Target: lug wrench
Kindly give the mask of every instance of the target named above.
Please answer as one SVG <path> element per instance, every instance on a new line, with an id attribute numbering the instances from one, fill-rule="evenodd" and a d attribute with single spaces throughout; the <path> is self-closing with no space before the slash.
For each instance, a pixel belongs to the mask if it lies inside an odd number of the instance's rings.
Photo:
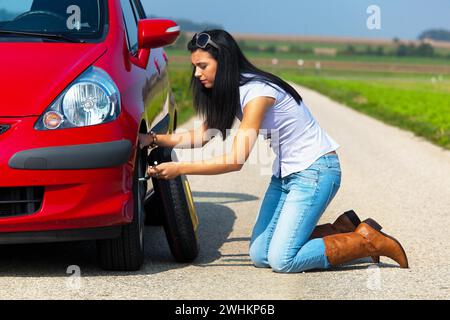
<path id="1" fill-rule="evenodd" d="M 151 177 L 147 175 L 146 176 L 138 179 L 138 181 L 143 182 L 144 182 L 150 179 Z M 156 161 L 154 161 L 154 165 L 153 166 L 149 166 L 152 168 L 158 165 L 158 162 Z"/>

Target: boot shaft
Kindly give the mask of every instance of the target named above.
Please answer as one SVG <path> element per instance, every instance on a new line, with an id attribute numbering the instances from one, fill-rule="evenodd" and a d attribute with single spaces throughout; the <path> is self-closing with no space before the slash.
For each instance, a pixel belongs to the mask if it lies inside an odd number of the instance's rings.
<path id="1" fill-rule="evenodd" d="M 408 268 L 408 263 L 406 254 L 400 243 L 395 239 L 373 228 L 369 225 L 365 223 L 361 223 L 354 232 L 331 235 L 323 238 L 325 245 L 327 257 L 331 265 L 335 266 L 356 259 L 372 256 L 386 256 L 397 262 L 401 268 Z"/>

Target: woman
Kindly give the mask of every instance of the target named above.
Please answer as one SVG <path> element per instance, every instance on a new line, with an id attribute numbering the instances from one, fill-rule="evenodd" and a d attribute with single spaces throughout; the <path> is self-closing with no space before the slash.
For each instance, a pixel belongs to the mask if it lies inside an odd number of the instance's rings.
<path id="1" fill-rule="evenodd" d="M 290 85 L 276 76 L 258 69 L 246 59 L 232 36 L 224 30 L 211 30 L 196 34 L 188 44 L 193 70 L 191 81 L 195 111 L 205 120 L 199 131 L 192 130 L 188 133 L 165 135 L 148 134 L 140 136 L 141 146 L 154 145 L 169 147 L 201 147 L 209 140 L 208 129 L 217 129 L 224 140 L 236 117 L 242 121 L 235 136 L 231 152 L 207 161 L 162 163 L 148 170 L 149 176 L 161 179 L 172 179 L 179 175 L 199 174 L 208 175 L 239 171 L 248 157 L 259 133 L 264 130 L 266 138 L 271 139 L 271 146 L 277 157 L 273 165 L 273 174 L 252 233 L 250 244 L 250 257 L 256 267 L 270 267 L 277 272 L 298 272 L 319 268 L 325 269 L 358 258 L 372 256 L 375 262 L 381 255 L 390 257 L 404 268 L 408 267 L 406 254 L 398 241 L 380 232 L 381 227 L 371 219 L 361 222 L 353 211 L 342 214 L 335 223 L 314 227 L 339 188 L 341 179 L 339 159 L 335 151 L 339 146 L 316 122 L 298 94 Z"/>

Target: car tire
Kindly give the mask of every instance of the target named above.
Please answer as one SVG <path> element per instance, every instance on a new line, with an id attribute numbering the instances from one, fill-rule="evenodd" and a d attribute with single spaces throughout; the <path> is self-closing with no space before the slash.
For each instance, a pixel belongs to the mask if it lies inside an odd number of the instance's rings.
<path id="1" fill-rule="evenodd" d="M 145 225 L 150 226 L 163 226 L 164 222 L 164 211 L 161 200 L 154 190 L 152 192 L 148 192 L 144 199 L 144 209 L 146 214 L 145 221 Z"/>
<path id="2" fill-rule="evenodd" d="M 147 193 L 144 199 L 144 209 L 146 213 L 145 225 L 150 226 L 164 226 L 164 210 L 161 199 L 154 189 Z M 173 131 L 175 131 L 177 127 L 177 121 L 178 117 L 177 115 L 177 111 L 175 108 L 174 113 L 174 118 Z M 171 94 L 171 99 L 174 99 L 172 92 Z M 154 164 L 149 161 L 149 166 Z M 154 151 L 155 153 L 158 151 Z"/>
<path id="3" fill-rule="evenodd" d="M 139 177 L 143 177 L 146 171 L 146 158 L 143 150 L 138 150 L 136 157 L 135 168 L 133 176 L 133 187 L 132 185 L 134 213 L 131 223 L 122 227 L 122 233 L 119 238 L 111 239 L 97 240 L 97 248 L 100 265 L 104 270 L 123 271 L 136 271 L 141 269 L 144 259 L 144 227 L 145 213 L 143 209 L 143 199 L 146 191 L 144 184 L 139 182 Z"/>
<path id="4" fill-rule="evenodd" d="M 161 201 L 163 209 L 163 224 L 167 240 L 172 254 L 177 262 L 191 262 L 198 256 L 199 250 L 196 227 L 194 227 L 193 218 L 191 214 L 186 192 L 190 193 L 186 176 L 179 176 L 173 179 L 167 180 L 152 178 L 153 183 L 156 195 Z M 152 151 L 148 161 L 153 164 L 155 160 L 159 163 L 172 161 L 171 151 L 172 149 L 160 147 Z"/>

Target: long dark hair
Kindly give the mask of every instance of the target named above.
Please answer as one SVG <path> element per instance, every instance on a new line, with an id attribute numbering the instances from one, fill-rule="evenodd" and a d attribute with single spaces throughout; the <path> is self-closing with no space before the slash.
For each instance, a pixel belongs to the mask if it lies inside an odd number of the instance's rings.
<path id="1" fill-rule="evenodd" d="M 196 45 L 196 40 L 195 35 L 188 45 L 188 50 L 192 53 L 199 49 L 206 51 L 217 61 L 217 69 L 213 87 L 211 89 L 205 88 L 195 76 L 195 65 L 193 69 L 190 84 L 193 94 L 193 102 L 197 115 L 201 116 L 205 120 L 205 124 L 208 129 L 218 129 L 222 134 L 223 141 L 226 139 L 226 130 L 231 128 L 235 120 L 236 114 L 240 108 L 240 101 L 239 86 L 243 85 L 254 80 L 266 83 L 276 89 L 275 85 L 277 85 L 289 94 L 300 104 L 302 99 L 295 89 L 287 83 L 278 77 L 270 73 L 261 70 L 248 61 L 234 39 L 227 31 L 215 29 L 202 32 L 209 34 L 213 42 L 218 45 L 219 49 L 208 44 L 204 49 L 200 48 Z M 244 76 L 245 72 L 252 76 Z"/>

